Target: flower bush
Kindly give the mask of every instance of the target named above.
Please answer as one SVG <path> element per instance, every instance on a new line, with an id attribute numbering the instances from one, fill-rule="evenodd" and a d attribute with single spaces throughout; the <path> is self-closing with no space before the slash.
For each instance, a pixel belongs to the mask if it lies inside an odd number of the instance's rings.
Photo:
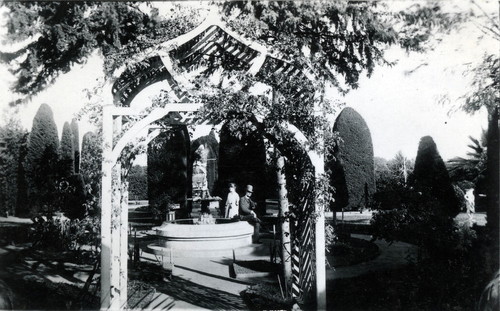
<path id="1" fill-rule="evenodd" d="M 100 219 L 97 217 L 86 217 L 80 220 L 78 219 L 71 220 L 63 216 L 45 217 L 47 216 L 37 216 L 33 218 L 33 224 L 31 228 L 30 237 L 34 248 L 40 248 L 58 251 L 79 251 L 85 246 L 90 248 L 93 253 L 98 253 L 100 242 Z"/>

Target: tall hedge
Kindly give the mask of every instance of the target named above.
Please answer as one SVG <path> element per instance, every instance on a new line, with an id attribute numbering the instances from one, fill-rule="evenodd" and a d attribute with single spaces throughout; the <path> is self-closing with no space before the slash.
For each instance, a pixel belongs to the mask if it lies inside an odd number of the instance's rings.
<path id="1" fill-rule="evenodd" d="M 28 139 L 28 145 L 26 159 L 26 169 L 28 185 L 28 191 L 32 208 L 50 208 L 54 201 L 54 192 L 58 168 L 58 150 L 59 144 L 58 133 L 51 108 L 46 104 L 42 104 L 35 115 L 31 132 Z"/>
<path id="2" fill-rule="evenodd" d="M 148 197 L 150 205 L 158 209 L 163 212 L 166 208 L 169 202 L 178 203 L 184 208 L 189 188 L 191 187 L 188 175 L 188 160 L 190 147 L 189 134 L 185 125 L 174 125 L 169 132 L 163 132 L 152 141 L 148 146 L 147 162 L 148 164 Z"/>
<path id="3" fill-rule="evenodd" d="M 330 168 L 332 173 L 331 180 L 331 184 L 336 190 L 334 194 L 335 201 L 331 206 L 336 210 L 355 210 L 367 207 L 370 203 L 375 190 L 374 161 L 373 147 L 370 130 L 361 115 L 351 108 L 347 106 L 339 115 L 334 125 L 333 131 L 337 131 L 343 141 L 332 149 L 334 158 L 327 159 L 327 168 Z"/>
<path id="4" fill-rule="evenodd" d="M 79 130 L 78 123 L 76 119 L 72 119 L 71 124 L 71 130 L 73 138 L 74 158 L 74 169 L 75 173 L 79 173 L 80 167 L 80 153 L 79 134 Z"/>
<path id="5" fill-rule="evenodd" d="M 420 141 L 416 158 L 412 181 L 414 189 L 425 196 L 429 196 L 440 203 L 442 210 L 438 211 L 433 211 L 451 217 L 456 216 L 459 212 L 459 202 L 452 185 L 447 169 L 443 160 L 439 154 L 437 147 L 431 136 L 423 136 Z"/>
<path id="6" fill-rule="evenodd" d="M 72 131 L 69 123 L 65 122 L 63 126 L 61 141 L 60 150 L 60 168 L 62 176 L 67 178 L 75 173 L 74 160 L 74 143 Z"/>

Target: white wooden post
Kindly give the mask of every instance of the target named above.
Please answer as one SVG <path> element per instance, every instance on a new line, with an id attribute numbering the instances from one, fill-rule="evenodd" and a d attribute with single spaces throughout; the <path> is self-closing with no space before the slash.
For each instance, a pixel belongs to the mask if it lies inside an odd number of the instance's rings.
<path id="1" fill-rule="evenodd" d="M 315 208 L 317 215 L 317 220 L 315 226 L 315 245 L 316 259 L 315 263 L 316 265 L 316 288 L 317 310 L 326 310 L 326 276 L 325 253 L 325 227 L 324 198 L 323 194 L 320 194 L 316 197 Z M 315 168 L 316 186 L 317 187 L 324 172 L 324 155 L 317 153 L 317 163 L 314 164 Z"/>
<path id="2" fill-rule="evenodd" d="M 113 121 L 110 109 L 113 108 L 108 106 L 103 108 L 103 152 L 101 196 L 101 309 L 105 310 L 109 309 L 110 305 L 111 259 L 111 215 L 112 193 L 112 174 L 114 161 L 111 160 L 113 140 Z"/>
<path id="3" fill-rule="evenodd" d="M 321 192 L 317 194 L 315 202 L 315 210 L 317 217 L 315 227 L 315 248 L 316 282 L 316 292 L 317 310 L 326 310 L 326 273 L 325 250 L 325 202 L 323 193 Z M 315 168 L 315 190 L 317 191 L 325 172 L 325 159 L 323 151 L 312 151 L 309 155 Z M 316 116 L 324 115 L 324 111 L 322 111 L 319 101 L 315 101 L 314 108 L 315 117 Z M 320 133 L 317 150 L 325 150 L 324 132 Z M 321 128 L 314 130 L 318 131 L 325 131 Z"/>
<path id="4" fill-rule="evenodd" d="M 128 296 L 127 292 L 128 284 L 128 221 L 128 182 L 123 180 L 122 179 L 121 186 L 121 201 L 120 224 L 120 259 L 120 297 L 119 302 L 122 309 L 128 308 L 127 303 Z"/>
<path id="5" fill-rule="evenodd" d="M 285 159 L 283 156 L 279 155 L 277 159 L 277 175 L 279 191 L 279 204 L 281 220 L 282 221 L 281 228 L 281 245 L 283 272 L 284 281 L 286 288 L 291 288 L 292 272 L 291 247 L 290 222 L 289 219 L 287 219 L 285 214 L 289 212 L 288 199 L 286 186 L 285 165 Z"/>
<path id="6" fill-rule="evenodd" d="M 110 268 L 111 273 L 110 286 L 110 303 L 109 310 L 120 310 L 120 298 L 122 293 L 120 291 L 120 276 L 121 260 L 122 260 L 120 252 L 120 223 L 121 201 L 121 164 L 117 163 L 113 166 L 112 175 L 112 192 L 111 215 L 111 264 Z"/>

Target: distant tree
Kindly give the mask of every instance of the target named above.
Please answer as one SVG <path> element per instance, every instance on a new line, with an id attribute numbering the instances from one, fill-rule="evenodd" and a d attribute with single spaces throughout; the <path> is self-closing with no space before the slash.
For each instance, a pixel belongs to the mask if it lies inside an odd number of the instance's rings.
<path id="1" fill-rule="evenodd" d="M 410 189 L 408 186 L 408 181 L 411 177 L 412 172 L 414 168 L 414 160 L 408 158 L 400 151 L 389 161 L 375 157 L 375 171 L 377 190 L 374 196 L 374 207 L 378 209 L 387 210 L 400 208 L 411 199 Z"/>
<path id="2" fill-rule="evenodd" d="M 375 156 L 374 159 L 374 168 L 376 185 L 377 191 L 382 183 L 386 183 L 384 182 L 389 179 L 390 171 L 388 165 L 388 160 L 384 158 Z"/>
<path id="3" fill-rule="evenodd" d="M 375 189 L 374 162 L 373 148 L 370 131 L 365 121 L 354 109 L 348 107 L 342 110 L 335 123 L 333 130 L 337 132 L 343 141 L 333 151 L 334 161 L 329 163 L 333 174 L 332 185 L 336 189 L 335 194 L 335 202 L 336 210 L 343 208 L 350 210 L 368 207 Z"/>
<path id="4" fill-rule="evenodd" d="M 401 151 L 398 151 L 393 159 L 388 162 L 389 171 L 390 170 L 392 175 L 396 178 L 397 182 L 405 186 L 407 186 L 410 175 L 413 171 L 415 163 L 415 161 L 406 157 Z"/>
<path id="5" fill-rule="evenodd" d="M 28 182 L 28 192 L 30 200 L 30 205 L 34 208 L 43 208 L 47 211 L 50 211 L 54 198 L 58 168 L 58 156 L 59 142 L 57 128 L 53 118 L 53 114 L 51 108 L 46 104 L 42 104 L 34 117 L 32 128 L 28 140 L 28 146 L 26 158 L 26 174 Z"/>
<path id="6" fill-rule="evenodd" d="M 60 150 L 60 167 L 61 177 L 69 177 L 75 173 L 74 164 L 74 157 L 73 136 L 72 131 L 69 123 L 65 122 L 63 126 L 61 141 Z"/>
<path id="7" fill-rule="evenodd" d="M 0 141 L 2 144 L 0 147 L 0 213 L 4 214 L 15 215 L 22 210 L 16 211 L 18 190 L 18 164 L 20 160 L 20 148 L 25 145 L 27 132 L 22 127 L 18 119 L 10 117 L 6 121 L 5 125 L 0 127 Z"/>
<path id="8" fill-rule="evenodd" d="M 412 180 L 412 184 L 416 191 L 421 192 L 424 196 L 428 196 L 435 199 L 442 204 L 444 210 L 440 211 L 433 211 L 444 216 L 449 216 L 453 217 L 457 215 L 459 211 L 459 203 L 454 190 L 446 167 L 438 151 L 434 140 L 429 135 L 421 138 L 418 149 Z"/>
<path id="9" fill-rule="evenodd" d="M 76 119 L 72 119 L 71 124 L 71 130 L 73 138 L 74 158 L 74 167 L 75 173 L 79 173 L 80 167 L 80 150 L 79 135 L 79 131 L 78 122 Z"/>
<path id="10" fill-rule="evenodd" d="M 447 166 L 453 182 L 469 181 L 473 184 L 477 184 L 481 180 L 485 178 L 487 163 L 487 131 L 483 130 L 481 137 L 479 140 L 469 135 L 470 142 L 469 146 L 469 151 L 467 154 L 467 158 L 457 157 L 451 159 L 447 161 Z"/>
<path id="11" fill-rule="evenodd" d="M 462 192 L 464 192 L 471 188 L 474 188 L 475 200 L 475 211 L 487 211 L 487 194 L 490 187 L 487 176 L 487 169 L 488 165 L 487 154 L 487 131 L 483 130 L 480 139 L 469 136 L 470 141 L 469 148 L 469 152 L 467 152 L 467 157 L 456 157 L 448 160 L 446 164 L 449 172 L 450 177 L 455 187 L 459 187 Z"/>

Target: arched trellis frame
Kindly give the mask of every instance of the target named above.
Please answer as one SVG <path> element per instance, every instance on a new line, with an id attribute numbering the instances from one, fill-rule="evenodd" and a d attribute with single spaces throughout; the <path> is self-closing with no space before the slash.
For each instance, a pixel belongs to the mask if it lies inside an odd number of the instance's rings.
<path id="1" fill-rule="evenodd" d="M 154 109 L 124 132 L 122 130 L 122 117 L 127 116 L 141 116 L 145 113 L 129 107 L 120 107 L 110 106 L 104 107 L 103 116 L 103 149 L 101 207 L 101 309 L 107 309 L 118 310 L 126 307 L 127 299 L 128 221 L 128 204 L 127 185 L 121 181 L 121 166 L 119 159 L 124 149 L 142 130 L 171 112 L 194 112 L 201 108 L 201 104 L 185 104 L 173 103 L 161 108 Z"/>
<path id="2" fill-rule="evenodd" d="M 225 28 L 223 22 L 205 22 L 189 33 L 165 43 L 170 52 L 163 55 L 156 55 L 149 58 L 148 69 L 134 76 L 126 72 L 113 84 L 114 103 L 122 106 L 104 106 L 103 117 L 103 142 L 102 185 L 101 200 L 102 204 L 101 227 L 101 309 L 119 310 L 127 306 L 128 213 L 128 199 L 126 182 L 121 180 L 121 166 L 119 160 L 126 145 L 144 129 L 152 123 L 172 112 L 188 113 L 197 111 L 202 105 L 197 103 L 190 103 L 185 91 L 180 88 L 176 81 L 184 82 L 182 75 L 174 74 L 183 69 L 178 66 L 190 66 L 194 61 L 193 57 L 195 49 L 205 54 L 213 50 L 210 39 L 220 33 L 228 34 L 235 42 L 236 47 L 228 47 L 226 52 L 246 63 L 249 73 L 256 74 L 262 66 L 266 66 L 266 60 L 272 59 L 282 63 L 274 69 L 304 75 L 310 79 L 314 79 L 306 72 L 302 72 L 289 63 L 283 62 L 269 53 L 265 47 L 242 38 L 233 32 Z M 314 226 L 315 262 L 314 260 L 316 300 L 318 309 L 326 309 L 326 285 L 325 256 L 324 201 L 319 192 L 314 204 L 316 219 Z M 178 99 L 178 103 L 168 103 L 162 108 L 157 108 L 147 113 L 126 106 L 131 102 L 132 98 L 147 86 L 163 80 L 167 81 Z M 314 167 L 317 186 L 324 173 L 324 154 L 310 149 L 308 155 Z M 308 146 L 308 140 L 299 129 L 290 124 L 286 124 L 287 128 L 301 145 Z M 145 116 L 123 132 L 123 116 Z M 178 60 L 175 68 L 173 59 Z M 313 110 L 319 113 L 318 106 Z M 323 150 L 321 142 L 318 149 Z"/>
<path id="3" fill-rule="evenodd" d="M 129 129 L 122 133 L 122 117 L 143 115 L 134 108 L 109 106 L 104 108 L 103 129 L 102 197 L 101 232 L 101 308 L 114 310 L 126 307 L 127 299 L 128 221 L 128 205 L 127 184 L 121 180 L 121 166 L 119 160 L 126 145 L 132 141 L 142 130 L 171 112 L 196 112 L 202 104 L 175 103 L 153 110 Z M 319 308 L 322 298 L 326 304 L 326 287 L 325 270 L 324 253 L 324 211 L 321 199 L 317 199 L 315 208 L 318 219 L 315 224 L 315 246 L 315 255 L 316 297 Z M 321 178 L 324 168 L 323 155 L 309 150 L 308 155 L 314 167 L 317 179 Z M 307 145 L 307 139 L 294 125 L 288 124 L 287 128 L 301 145 Z M 153 138 L 148 136 L 148 140 Z"/>

